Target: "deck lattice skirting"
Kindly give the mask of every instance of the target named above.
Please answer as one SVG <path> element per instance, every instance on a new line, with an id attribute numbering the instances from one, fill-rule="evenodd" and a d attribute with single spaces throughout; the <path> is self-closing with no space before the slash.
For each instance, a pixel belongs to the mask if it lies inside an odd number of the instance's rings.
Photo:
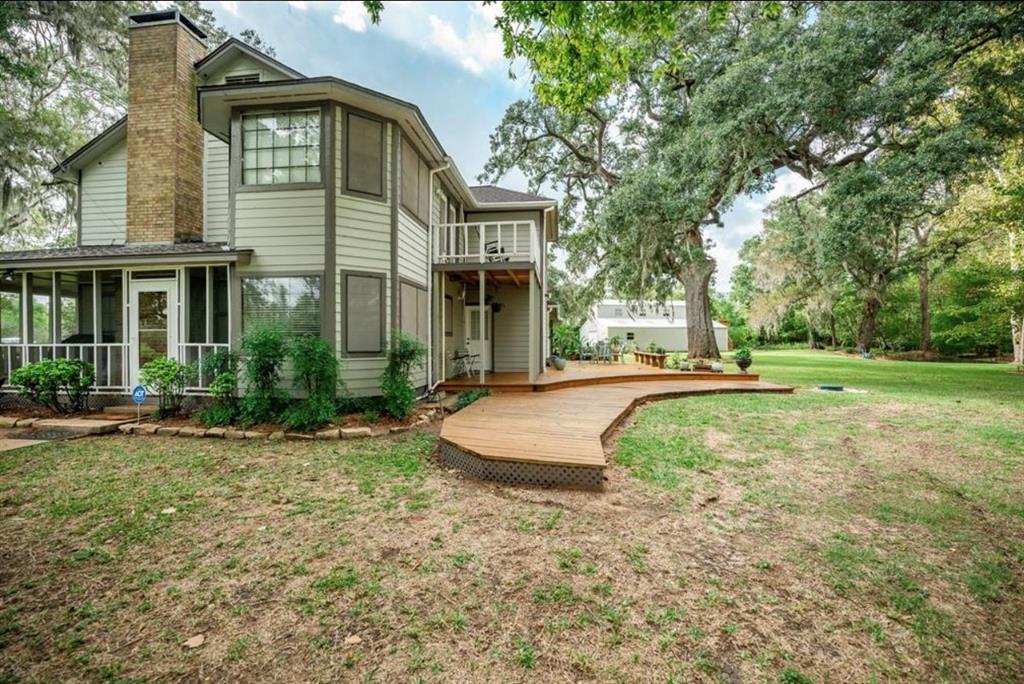
<path id="1" fill-rule="evenodd" d="M 605 481 L 604 471 L 608 464 L 604 450 L 604 441 L 616 426 L 641 404 L 664 399 L 725 393 L 791 393 L 793 388 L 757 381 L 721 381 L 674 379 L 670 381 L 608 383 L 536 393 L 503 393 L 481 399 L 445 420 L 441 430 L 440 459 L 444 466 L 458 468 L 474 478 L 516 485 L 536 485 L 599 489 Z"/>

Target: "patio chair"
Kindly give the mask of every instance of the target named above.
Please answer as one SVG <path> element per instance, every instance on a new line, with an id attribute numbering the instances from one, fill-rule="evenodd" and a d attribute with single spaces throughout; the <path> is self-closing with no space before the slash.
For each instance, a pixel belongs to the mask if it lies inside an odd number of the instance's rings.
<path id="1" fill-rule="evenodd" d="M 504 247 L 498 247 L 498 241 L 489 241 L 485 243 L 485 253 L 488 255 L 493 255 L 504 254 L 506 251 Z M 506 256 L 503 257 L 493 258 L 489 261 L 495 261 L 506 262 L 510 260 L 510 258 Z"/>
<path id="2" fill-rule="evenodd" d="M 610 344 L 606 341 L 600 341 L 595 345 L 594 356 L 594 361 L 597 362 L 612 363 L 612 356 Z"/>

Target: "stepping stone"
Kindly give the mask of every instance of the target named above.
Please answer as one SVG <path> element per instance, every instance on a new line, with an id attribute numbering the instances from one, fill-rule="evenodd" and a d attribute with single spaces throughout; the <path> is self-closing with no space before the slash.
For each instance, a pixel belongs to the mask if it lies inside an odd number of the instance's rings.
<path id="1" fill-rule="evenodd" d="M 316 440 L 332 440 L 340 438 L 340 430 L 336 428 L 334 429 L 329 429 L 317 432 L 315 436 Z"/>
<path id="2" fill-rule="evenodd" d="M 224 439 L 235 440 L 245 440 L 247 432 L 236 430 L 226 430 L 224 434 Z"/>
<path id="3" fill-rule="evenodd" d="M 268 438 L 269 439 L 274 441 L 278 441 L 286 439 L 286 434 L 282 431 L 275 431 L 270 434 Z"/>
<path id="4" fill-rule="evenodd" d="M 14 427 L 18 421 L 18 419 L 14 417 L 0 416 L 0 427 Z"/>
<path id="5" fill-rule="evenodd" d="M 35 418 L 24 418 L 16 420 L 15 426 L 20 427 L 30 427 L 34 425 L 39 419 Z"/>
<path id="6" fill-rule="evenodd" d="M 215 438 L 224 438 L 227 429 L 220 427 L 214 427 L 206 430 L 205 435 L 206 437 Z"/>
<path id="7" fill-rule="evenodd" d="M 157 435 L 162 436 L 175 436 L 179 434 L 180 428 L 176 427 L 159 427 L 156 432 Z"/>
<path id="8" fill-rule="evenodd" d="M 186 426 L 179 429 L 178 436 L 185 437 L 191 437 L 195 436 L 195 428 Z"/>
<path id="9" fill-rule="evenodd" d="M 246 439 L 266 439 L 268 435 L 264 432 L 256 431 L 245 431 L 244 435 Z"/>

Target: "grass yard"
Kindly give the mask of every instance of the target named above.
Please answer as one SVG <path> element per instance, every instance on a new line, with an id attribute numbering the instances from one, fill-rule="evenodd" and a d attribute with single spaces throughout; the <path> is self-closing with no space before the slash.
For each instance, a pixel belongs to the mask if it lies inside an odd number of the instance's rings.
<path id="1" fill-rule="evenodd" d="M 243 443 L 115 436 L 43 445 L 0 455 L 0 681 L 570 681 L 574 680 L 667 682 L 1020 681 L 1024 676 L 1024 379 L 1005 366 L 867 361 L 819 352 L 761 352 L 753 368 L 766 380 L 800 385 L 797 394 L 705 397 L 655 403 L 641 410 L 610 447 L 617 461 L 604 494 L 521 489 L 472 482 L 439 468 L 431 457 L 437 438 L 426 432 L 377 442 Z M 867 391 L 836 395 L 805 389 L 820 382 L 841 383 Z"/>

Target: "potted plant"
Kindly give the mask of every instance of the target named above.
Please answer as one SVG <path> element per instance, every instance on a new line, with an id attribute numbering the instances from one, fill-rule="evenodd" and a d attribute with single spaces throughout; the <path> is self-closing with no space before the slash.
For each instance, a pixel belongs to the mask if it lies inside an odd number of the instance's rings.
<path id="1" fill-rule="evenodd" d="M 657 346 L 655 352 L 654 361 L 658 368 L 663 369 L 665 368 L 666 355 L 666 351 L 663 347 Z"/>
<path id="2" fill-rule="evenodd" d="M 610 351 L 614 362 L 618 362 L 619 361 L 623 351 L 621 337 L 617 336 L 612 336 L 609 340 Z"/>
<path id="3" fill-rule="evenodd" d="M 752 363 L 752 355 L 750 349 L 746 347 L 741 347 L 735 351 L 734 357 L 735 361 L 741 372 L 745 374 Z"/>
<path id="4" fill-rule="evenodd" d="M 551 333 L 552 339 L 552 348 L 553 352 L 552 365 L 558 370 L 563 370 L 566 366 L 566 358 L 577 353 L 579 348 L 579 333 L 578 329 L 571 325 L 566 323 L 562 323 L 554 328 Z"/>

